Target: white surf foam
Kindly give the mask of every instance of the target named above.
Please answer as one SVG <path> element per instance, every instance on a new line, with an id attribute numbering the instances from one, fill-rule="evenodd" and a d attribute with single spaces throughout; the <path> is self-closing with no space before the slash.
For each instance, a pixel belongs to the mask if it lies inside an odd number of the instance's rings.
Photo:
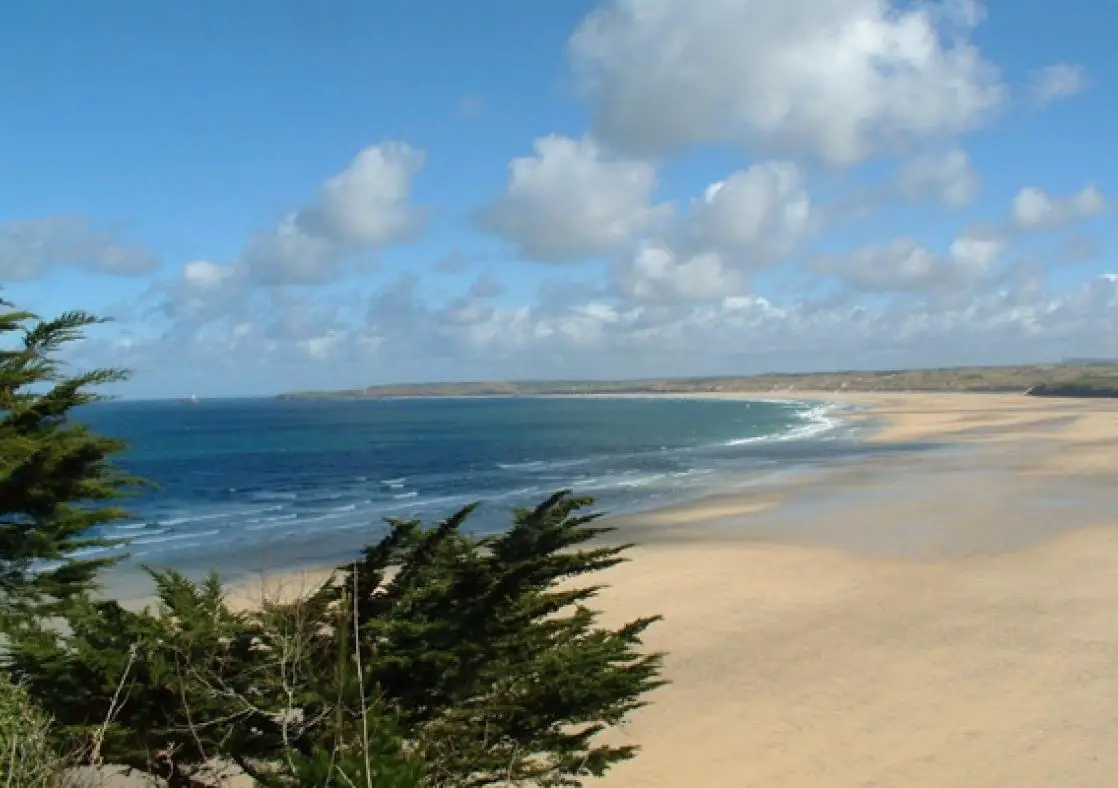
<path id="1" fill-rule="evenodd" d="M 721 445 L 730 447 L 769 442 L 781 442 L 802 440 L 822 435 L 835 429 L 842 424 L 841 420 L 830 415 L 842 407 L 836 403 L 822 403 L 805 408 L 796 414 L 805 423 L 780 432 L 729 440 Z"/>

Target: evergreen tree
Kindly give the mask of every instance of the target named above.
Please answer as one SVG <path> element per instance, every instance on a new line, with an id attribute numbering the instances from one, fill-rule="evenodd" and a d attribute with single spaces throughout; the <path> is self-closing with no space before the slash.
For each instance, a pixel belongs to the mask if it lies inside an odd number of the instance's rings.
<path id="1" fill-rule="evenodd" d="M 654 619 L 639 619 L 617 629 L 602 628 L 588 604 L 600 587 L 566 582 L 618 564 L 626 547 L 585 545 L 608 530 L 593 526 L 596 515 L 579 513 L 590 501 L 559 493 L 534 509 L 518 511 L 507 533 L 478 540 L 460 532 L 473 507 L 429 529 L 413 521 L 393 522 L 389 533 L 313 594 L 243 613 L 230 611 L 215 577 L 199 586 L 174 573 L 156 573 L 159 607 L 134 614 L 109 601 L 72 606 L 68 634 L 47 630 L 19 633 L 11 670 L 68 734 L 83 735 L 97 758 L 146 771 L 181 787 L 219 785 L 205 764 L 232 761 L 267 787 L 366 785 L 378 788 L 459 788 L 500 784 L 572 786 L 635 754 L 635 747 L 600 744 L 596 734 L 622 721 L 659 682 L 661 655 L 640 653 L 641 635 Z"/>
<path id="2" fill-rule="evenodd" d="M 20 610 L 48 614 L 72 598 L 92 589 L 97 573 L 111 562 L 103 559 L 76 559 L 75 551 L 110 545 L 107 540 L 87 536 L 91 529 L 125 517 L 125 512 L 110 503 L 135 488 L 138 482 L 114 466 L 110 460 L 125 448 L 121 441 L 97 435 L 86 426 L 68 419 L 73 409 L 105 398 L 94 390 L 98 385 L 123 380 L 124 372 L 105 368 L 68 376 L 58 355 L 64 346 L 81 338 L 86 328 L 102 321 L 84 312 L 69 312 L 53 320 L 41 320 L 31 313 L 14 310 L 9 303 L 0 300 L 0 611 Z"/>
<path id="3" fill-rule="evenodd" d="M 0 306 L 0 601 L 5 643 L 1 667 L 51 723 L 55 751 L 80 751 L 90 764 L 120 764 L 192 788 L 224 784 L 215 767 L 232 763 L 268 788 L 363 785 L 367 788 L 461 788 L 501 784 L 570 785 L 635 755 L 635 747 L 603 745 L 596 735 L 626 718 L 660 682 L 661 655 L 641 653 L 641 637 L 654 618 L 641 618 L 617 629 L 602 627 L 589 604 L 600 587 L 571 582 L 619 563 L 627 546 L 589 546 L 609 530 L 593 525 L 598 515 L 581 513 L 592 502 L 559 492 L 534 509 L 517 511 L 508 532 L 478 540 L 461 532 L 473 506 L 428 529 L 416 521 L 390 521 L 389 533 L 312 594 L 239 613 L 229 606 L 216 576 L 199 585 L 174 572 L 152 572 L 158 596 L 155 608 L 136 612 L 89 594 L 108 560 L 76 558 L 74 552 L 110 543 L 89 533 L 126 515 L 112 503 L 141 483 L 111 464 L 125 446 L 70 419 L 74 408 L 102 400 L 95 387 L 125 378 L 117 369 L 65 375 L 58 353 L 99 319 L 77 311 L 48 322 L 4 304 Z"/>

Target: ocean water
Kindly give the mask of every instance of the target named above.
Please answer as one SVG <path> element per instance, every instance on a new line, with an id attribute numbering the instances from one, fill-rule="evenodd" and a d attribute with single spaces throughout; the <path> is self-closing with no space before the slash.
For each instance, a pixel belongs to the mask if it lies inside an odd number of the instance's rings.
<path id="1" fill-rule="evenodd" d="M 475 532 L 491 532 L 508 523 L 512 507 L 531 506 L 559 488 L 594 496 L 600 509 L 612 513 L 630 512 L 757 484 L 775 475 L 823 462 L 844 461 L 873 450 L 858 441 L 857 431 L 828 405 L 789 402 L 664 399 L 493 398 L 310 401 L 220 400 L 199 402 L 118 402 L 88 407 L 80 416 L 101 432 L 129 440 L 131 448 L 120 464 L 159 486 L 126 503 L 135 518 L 103 529 L 104 535 L 125 540 L 126 565 L 172 566 L 190 572 L 214 568 L 226 574 L 342 561 L 383 533 L 385 517 L 439 520 L 475 499 L 485 502 L 469 524 Z"/>

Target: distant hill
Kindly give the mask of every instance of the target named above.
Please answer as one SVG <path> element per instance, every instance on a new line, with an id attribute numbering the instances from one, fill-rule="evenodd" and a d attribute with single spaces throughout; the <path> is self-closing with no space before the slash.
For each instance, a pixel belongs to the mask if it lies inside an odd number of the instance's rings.
<path id="1" fill-rule="evenodd" d="M 736 392 L 823 391 L 882 392 L 894 391 L 1031 393 L 1038 396 L 1109 396 L 1098 394 L 1067 394 L 1077 385 L 1088 385 L 1091 391 L 1102 391 L 1110 387 L 1118 390 L 1118 365 L 1086 360 L 1082 363 L 874 371 L 846 371 L 802 374 L 778 373 L 733 377 L 677 378 L 604 381 L 505 381 L 393 384 L 341 391 L 306 391 L 281 394 L 280 399 L 356 399 L 412 397 L 553 396 L 560 395 Z"/>
<path id="2" fill-rule="evenodd" d="M 1029 389 L 1026 393 L 1031 396 L 1044 397 L 1101 398 L 1118 398 L 1118 377 L 1086 377 L 1078 380 L 1060 383 L 1043 383 Z"/>

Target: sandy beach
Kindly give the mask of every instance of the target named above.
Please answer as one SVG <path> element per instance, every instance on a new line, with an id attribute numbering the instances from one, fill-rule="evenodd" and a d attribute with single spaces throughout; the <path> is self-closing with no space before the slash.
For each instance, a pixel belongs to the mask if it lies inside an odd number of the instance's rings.
<path id="1" fill-rule="evenodd" d="M 759 507 L 744 499 L 738 512 L 728 500 L 682 508 L 678 527 L 664 513 L 643 524 L 638 516 L 619 522 L 626 536 L 641 543 L 632 562 L 614 570 L 602 602 L 612 620 L 658 612 L 666 618 L 649 636 L 650 646 L 667 652 L 666 675 L 671 680 L 616 738 L 643 746 L 642 754 L 594 784 L 605 786 L 1007 786 L 1110 785 L 1118 767 L 1113 743 L 1118 727 L 1118 441 L 1118 403 L 1037 399 L 995 395 L 820 395 L 869 407 L 867 417 L 887 423 L 872 440 L 942 442 L 944 450 L 829 472 Z"/>
<path id="2" fill-rule="evenodd" d="M 1053 400 L 1001 395 L 833 394 L 795 392 L 791 397 L 853 403 L 878 427 L 871 441 L 936 444 L 938 448 L 821 470 L 795 482 L 612 520 L 620 538 L 638 543 L 630 562 L 610 571 L 601 602 L 610 623 L 657 612 L 665 617 L 650 633 L 649 647 L 666 652 L 669 683 L 612 740 L 641 745 L 640 756 L 590 784 L 602 788 L 889 786 L 1097 786 L 1113 784 L 1118 755 L 1118 572 L 1118 402 Z M 300 573 L 238 588 L 235 602 L 249 604 L 263 593 L 287 595 L 307 588 L 317 576 Z"/>

